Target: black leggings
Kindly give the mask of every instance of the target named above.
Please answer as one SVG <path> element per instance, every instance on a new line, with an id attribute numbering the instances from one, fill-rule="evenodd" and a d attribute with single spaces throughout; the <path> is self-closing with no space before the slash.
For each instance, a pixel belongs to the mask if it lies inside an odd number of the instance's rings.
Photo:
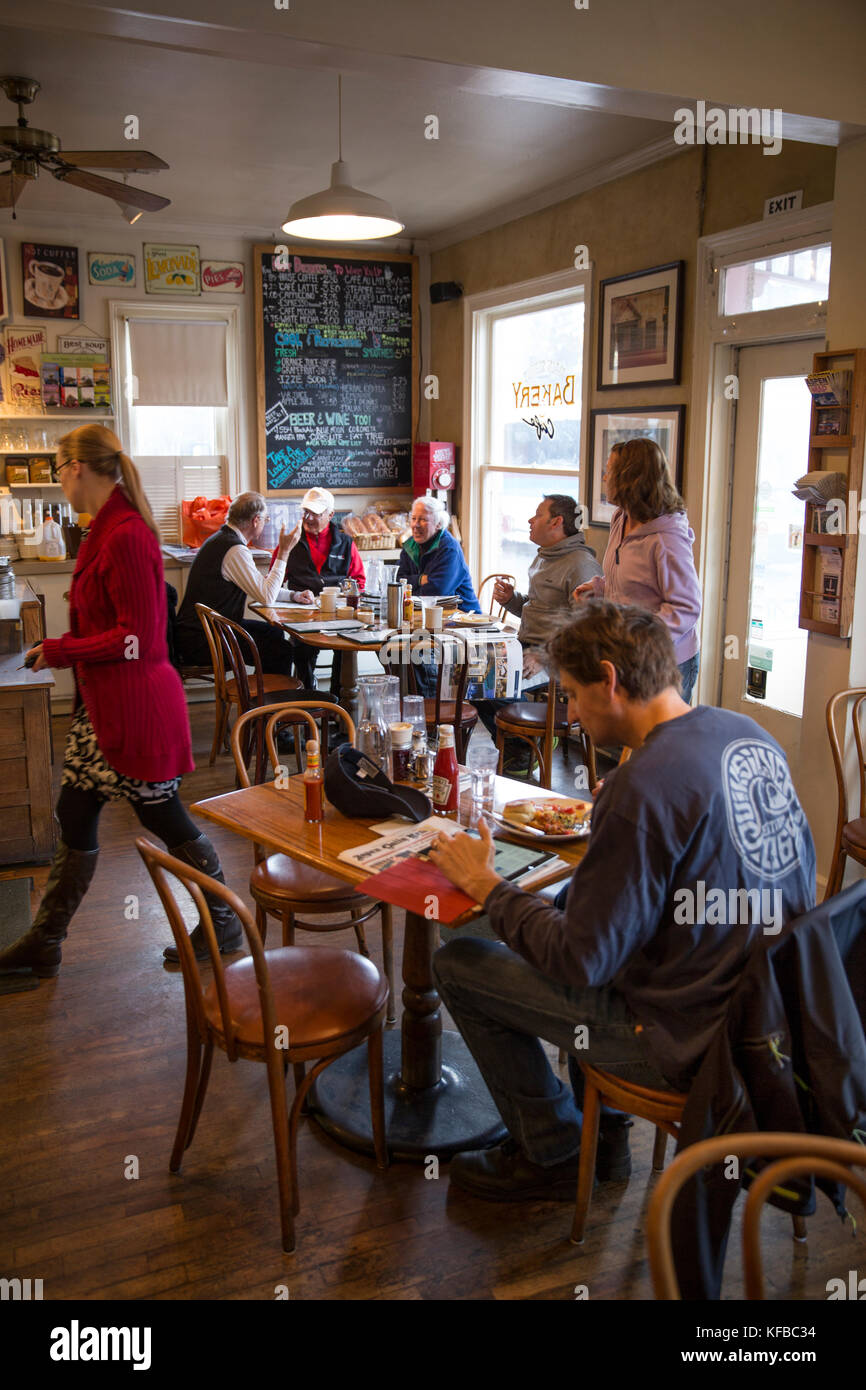
<path id="1" fill-rule="evenodd" d="M 98 849 L 98 819 L 105 801 L 96 792 L 68 786 L 62 786 L 55 812 L 60 823 L 62 840 L 70 849 L 86 852 Z M 202 832 L 191 819 L 176 792 L 170 799 L 154 804 L 130 800 L 128 804 L 132 807 L 144 829 L 160 838 L 170 851 L 180 845 L 199 838 Z"/>

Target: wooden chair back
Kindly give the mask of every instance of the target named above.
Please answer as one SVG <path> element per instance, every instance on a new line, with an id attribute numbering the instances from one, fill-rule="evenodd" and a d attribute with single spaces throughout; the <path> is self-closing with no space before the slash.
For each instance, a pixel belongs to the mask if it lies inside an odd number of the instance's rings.
<path id="1" fill-rule="evenodd" d="M 650 1264 L 656 1299 L 679 1300 L 681 1296 L 675 1270 L 670 1225 L 673 1204 L 683 1185 L 702 1167 L 729 1161 L 729 1157 L 775 1159 L 752 1181 L 745 1207 L 743 1225 L 743 1252 L 746 1300 L 762 1300 L 764 1295 L 762 1263 L 759 1238 L 762 1208 L 773 1189 L 789 1178 L 811 1174 L 830 1178 L 855 1189 L 862 1202 L 866 1203 L 866 1177 L 856 1169 L 866 1167 L 866 1147 L 851 1141 L 808 1134 L 774 1133 L 728 1134 L 697 1142 L 677 1155 L 655 1184 L 647 1213 L 647 1234 Z"/>
<path id="2" fill-rule="evenodd" d="M 210 610 L 210 621 L 225 657 L 224 670 L 233 677 L 239 713 L 244 713 L 264 699 L 264 681 L 260 655 L 254 639 L 242 626 L 214 610 Z M 251 686 L 247 665 L 253 666 L 253 682 Z"/>
<path id="3" fill-rule="evenodd" d="M 244 903 L 225 885 L 163 851 L 141 835 L 134 843 L 148 870 L 166 913 L 178 950 L 184 985 L 188 1029 L 193 1030 L 202 1044 L 209 1042 L 209 1027 L 205 1010 L 203 983 L 189 933 L 168 877 L 173 876 L 188 892 L 198 910 L 212 970 L 226 1052 L 231 1062 L 238 1059 L 237 1031 L 232 1019 L 225 979 L 225 970 L 205 893 L 215 896 L 232 908 L 241 922 L 253 962 L 262 1016 L 264 1045 L 261 1052 L 265 1055 L 275 1048 L 276 1013 L 265 953 L 258 931 Z"/>
<path id="4" fill-rule="evenodd" d="M 216 611 L 201 603 L 196 603 L 195 608 L 204 632 L 210 653 L 214 682 L 215 699 L 227 704 L 230 698 L 226 681 L 227 674 L 224 647 L 216 631 L 212 620 L 220 616 Z"/>
<path id="5" fill-rule="evenodd" d="M 308 736 L 320 740 L 320 746 L 325 750 L 329 719 L 335 717 L 344 724 L 349 741 L 354 745 L 356 729 L 350 715 L 342 707 L 309 700 L 256 707 L 245 712 L 236 720 L 231 733 L 231 749 L 235 762 L 239 786 L 260 785 L 267 777 L 262 750 L 266 748 L 273 773 L 282 765 L 276 745 L 276 732 L 279 726 L 287 723 L 294 726 L 296 734 L 295 749 L 299 757 L 297 732 L 302 725 L 306 724 Z M 254 767 L 254 777 L 251 783 L 249 772 L 251 761 L 248 750 L 252 744 L 257 752 Z M 323 727 L 317 727 L 316 716 Z"/>
<path id="6" fill-rule="evenodd" d="M 436 664 L 437 671 L 434 695 L 424 697 L 433 700 L 432 718 L 428 719 L 428 731 L 444 722 L 442 715 L 442 705 L 453 700 L 455 709 L 455 745 L 459 762 L 465 753 L 461 731 L 461 718 L 468 683 L 470 660 L 470 647 L 456 635 L 426 631 L 412 635 L 407 644 L 400 643 L 400 662 L 387 662 L 386 667 L 389 674 L 399 676 L 402 685 L 405 672 L 406 692 L 415 696 L 419 693 L 413 656 L 423 656 L 424 664 Z M 446 644 L 457 657 L 451 664 L 451 689 L 443 692 L 444 674 L 449 665 L 445 662 Z"/>
<path id="7" fill-rule="evenodd" d="M 838 791 L 837 843 L 844 824 L 851 818 L 848 813 L 848 792 L 844 761 L 842 742 L 838 725 L 838 710 L 840 705 L 846 706 L 852 700 L 851 714 L 857 759 L 860 793 L 859 818 L 866 817 L 866 752 L 864 748 L 863 708 L 866 703 L 866 687 L 844 689 L 834 694 L 829 701 L 826 710 L 826 720 Z"/>
<path id="8" fill-rule="evenodd" d="M 514 575 L 499 572 L 495 572 L 485 577 L 481 582 L 476 591 L 476 593 L 483 613 L 484 609 L 482 598 L 482 591 L 489 582 L 495 585 L 496 580 L 501 578 L 507 580 L 513 587 L 516 582 Z M 504 605 L 500 604 L 497 616 L 500 621 L 507 615 L 507 611 Z M 492 614 L 493 601 L 491 601 L 491 612 Z"/>

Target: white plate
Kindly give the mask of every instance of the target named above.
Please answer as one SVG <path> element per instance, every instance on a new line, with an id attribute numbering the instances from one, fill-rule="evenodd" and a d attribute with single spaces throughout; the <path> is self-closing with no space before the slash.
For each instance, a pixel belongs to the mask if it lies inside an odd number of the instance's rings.
<path id="1" fill-rule="evenodd" d="M 509 813 L 515 808 L 530 805 L 540 807 L 559 798 L 545 799 L 526 798 L 528 799 L 508 803 L 501 812 L 503 818 L 516 833 L 524 832 L 527 838 L 538 843 L 565 843 L 588 837 L 590 830 L 590 815 L 588 814 L 585 821 L 574 830 L 562 834 L 542 833 L 533 833 L 537 827 L 529 827 L 514 819 Z M 577 804 L 571 801 L 567 804 Z"/>

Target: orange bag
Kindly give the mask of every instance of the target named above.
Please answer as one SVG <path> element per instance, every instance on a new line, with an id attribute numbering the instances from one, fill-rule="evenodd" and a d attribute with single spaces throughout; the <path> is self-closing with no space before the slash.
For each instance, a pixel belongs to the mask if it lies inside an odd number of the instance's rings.
<path id="1" fill-rule="evenodd" d="M 231 497 L 225 496 L 210 500 L 201 495 L 190 501 L 181 502 L 183 544 L 192 548 L 197 548 L 225 524 L 231 501 Z"/>

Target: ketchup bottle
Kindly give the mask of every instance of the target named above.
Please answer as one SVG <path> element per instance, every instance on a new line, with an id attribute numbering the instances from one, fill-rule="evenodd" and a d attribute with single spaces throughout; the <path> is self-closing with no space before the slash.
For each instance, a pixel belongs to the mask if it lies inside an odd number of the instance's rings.
<path id="1" fill-rule="evenodd" d="M 433 813 L 450 817 L 457 817 L 459 797 L 459 771 L 454 744 L 454 731 L 451 725 L 439 725 L 438 750 L 433 768 L 432 789 Z"/>
<path id="2" fill-rule="evenodd" d="M 304 811 L 305 821 L 312 823 L 323 821 L 323 777 L 320 762 L 319 742 L 312 740 L 306 744 L 307 764 L 303 775 Z"/>

